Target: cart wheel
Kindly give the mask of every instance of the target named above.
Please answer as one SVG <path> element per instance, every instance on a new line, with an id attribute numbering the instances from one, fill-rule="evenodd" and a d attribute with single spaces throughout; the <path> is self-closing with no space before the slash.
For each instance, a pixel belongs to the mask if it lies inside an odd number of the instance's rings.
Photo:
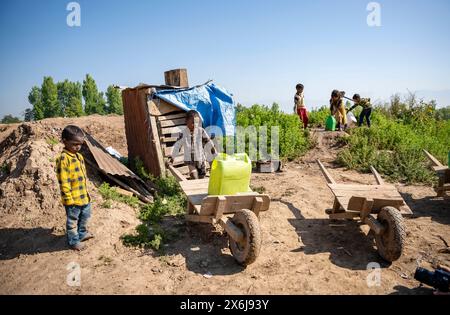
<path id="1" fill-rule="evenodd" d="M 403 218 L 401 214 L 396 208 L 390 207 L 384 207 L 380 212 L 377 219 L 385 228 L 382 234 L 378 235 L 375 235 L 376 244 L 380 255 L 382 258 L 389 262 L 393 262 L 397 260 L 401 257 L 404 246 L 406 235 Z"/>
<path id="2" fill-rule="evenodd" d="M 246 266 L 252 264 L 257 258 L 261 249 L 262 239 L 259 221 L 256 215 L 251 210 L 241 210 L 236 213 L 232 219 L 232 221 L 244 234 L 244 238 L 242 242 L 237 242 L 230 237 L 229 238 L 230 248 L 233 255 L 239 264 Z"/>

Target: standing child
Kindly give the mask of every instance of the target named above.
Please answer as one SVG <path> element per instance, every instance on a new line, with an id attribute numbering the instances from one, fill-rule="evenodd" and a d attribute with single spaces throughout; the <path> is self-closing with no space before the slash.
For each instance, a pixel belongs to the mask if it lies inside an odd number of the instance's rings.
<path id="1" fill-rule="evenodd" d="M 304 103 L 304 85 L 299 83 L 296 87 L 297 92 L 296 93 L 294 97 L 294 101 L 295 105 L 294 110 L 300 118 L 303 124 L 303 129 L 307 129 L 309 121 L 309 119 L 307 109 Z"/>
<path id="2" fill-rule="evenodd" d="M 175 156 L 176 156 L 180 153 L 182 148 L 184 148 L 184 162 L 189 167 L 190 177 L 192 179 L 203 179 L 206 175 L 206 160 L 205 148 L 209 149 L 213 155 L 216 155 L 216 150 L 211 139 L 202 127 L 201 119 L 199 115 L 196 111 L 192 110 L 187 112 L 186 117 L 186 123 L 187 127 L 179 137 L 178 140 L 173 148 L 172 156 L 170 158 L 170 162 L 173 162 Z"/>
<path id="3" fill-rule="evenodd" d="M 371 125 L 371 122 L 372 106 L 370 102 L 370 98 L 366 99 L 365 98 L 361 98 L 359 94 L 355 94 L 353 97 L 353 100 L 355 104 L 348 110 L 351 111 L 358 106 L 362 106 L 362 111 L 359 118 L 358 126 L 360 127 L 362 126 L 364 122 L 364 118 L 366 118 L 367 124 L 370 129 Z"/>
<path id="4" fill-rule="evenodd" d="M 341 130 L 345 130 L 347 127 L 347 119 L 346 110 L 343 98 L 342 97 L 342 93 L 337 90 L 333 90 L 331 96 L 330 103 L 330 107 L 331 115 L 335 117 L 337 124 L 336 130 L 341 131 Z"/>
<path id="5" fill-rule="evenodd" d="M 56 171 L 61 193 L 61 199 L 66 211 L 67 219 L 66 223 L 68 244 L 73 250 L 80 251 L 85 248 L 83 242 L 94 237 L 87 229 L 87 224 L 91 214 L 90 196 L 87 190 L 87 181 L 86 170 L 83 157 L 79 152 L 84 142 L 84 133 L 79 127 L 70 125 L 62 131 L 62 140 L 64 144 L 64 149 L 56 161 Z"/>

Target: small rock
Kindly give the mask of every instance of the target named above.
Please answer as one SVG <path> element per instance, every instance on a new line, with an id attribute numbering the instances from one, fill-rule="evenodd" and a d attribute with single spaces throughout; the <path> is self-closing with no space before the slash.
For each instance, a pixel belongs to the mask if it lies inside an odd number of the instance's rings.
<path id="1" fill-rule="evenodd" d="M 409 279 L 408 275 L 407 275 L 404 273 L 402 273 L 401 276 L 403 279 Z"/>
<path id="2" fill-rule="evenodd" d="M 200 247 L 195 247 L 191 248 L 191 251 L 196 252 L 200 251 Z"/>
<path id="3" fill-rule="evenodd" d="M 209 279 L 213 277 L 211 273 L 209 272 L 203 275 L 203 277 L 207 279 Z"/>

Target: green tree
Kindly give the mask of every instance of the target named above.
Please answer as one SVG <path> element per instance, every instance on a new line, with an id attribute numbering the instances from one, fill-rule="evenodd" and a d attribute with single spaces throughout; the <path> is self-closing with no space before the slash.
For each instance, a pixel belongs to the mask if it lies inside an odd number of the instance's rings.
<path id="1" fill-rule="evenodd" d="M 45 77 L 41 88 L 43 108 L 44 108 L 44 118 L 58 117 L 62 115 L 62 111 L 58 99 L 57 87 L 54 82 L 52 77 Z"/>
<path id="2" fill-rule="evenodd" d="M 57 84 L 58 96 L 58 100 L 61 106 L 62 116 L 67 117 L 78 117 L 84 115 L 82 104 L 82 88 L 80 82 L 72 82 L 66 79 L 66 80 Z"/>
<path id="3" fill-rule="evenodd" d="M 39 120 L 44 119 L 44 108 L 42 100 L 42 95 L 40 87 L 34 86 L 31 90 L 28 97 L 29 103 L 32 105 L 33 117 L 34 120 Z"/>
<path id="4" fill-rule="evenodd" d="M 87 73 L 85 80 L 83 81 L 82 92 L 85 102 L 85 111 L 87 115 L 96 114 L 105 114 L 105 101 L 103 97 L 103 93 L 99 93 L 95 80 Z"/>
<path id="5" fill-rule="evenodd" d="M 2 124 L 10 124 L 22 122 L 21 121 L 20 119 L 9 114 L 10 115 L 5 115 L 1 121 Z"/>
<path id="6" fill-rule="evenodd" d="M 107 103 L 106 113 L 114 114 L 123 115 L 123 108 L 122 99 L 121 95 L 120 90 L 111 85 L 109 85 L 106 93 Z"/>

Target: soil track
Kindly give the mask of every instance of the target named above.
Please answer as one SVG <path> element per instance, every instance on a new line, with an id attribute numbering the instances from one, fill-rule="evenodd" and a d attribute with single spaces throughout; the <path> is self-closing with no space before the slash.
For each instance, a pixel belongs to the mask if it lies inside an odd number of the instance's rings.
<path id="1" fill-rule="evenodd" d="M 324 209 L 331 208 L 333 200 L 315 160 L 320 157 L 338 182 L 374 183 L 371 174 L 361 174 L 339 168 L 332 163 L 339 149 L 335 134 L 316 132 L 318 146 L 299 161 L 288 163 L 281 174 L 253 174 L 252 185 L 264 187 L 273 200 L 269 211 L 260 215 L 263 237 L 262 250 L 257 262 L 245 269 L 235 264 L 227 245 L 227 240 L 221 231 L 206 225 L 187 225 L 183 220 L 165 219 L 164 226 L 176 232 L 180 238 L 164 248 L 164 254 L 127 248 L 121 244 L 120 236 L 133 230 L 138 223 L 135 210 L 122 204 L 115 204 L 111 210 L 99 207 L 102 201 L 92 182 L 91 188 L 94 199 L 91 229 L 97 237 L 88 243 L 88 250 L 78 253 L 68 250 L 65 244 L 63 207 L 58 205 L 57 194 L 53 201 L 55 213 L 46 214 L 44 220 L 26 220 L 28 214 L 17 215 L 20 209 L 0 209 L 0 294 L 243 294 L 431 294 L 431 289 L 419 287 L 412 274 L 419 263 L 428 268 L 440 263 L 450 265 L 450 254 L 438 252 L 445 247 L 444 242 L 450 243 L 450 202 L 435 197 L 432 187 L 396 185 L 415 214 L 407 221 L 407 243 L 403 258 L 391 265 L 386 264 L 378 255 L 372 239 L 366 236 L 368 231 L 352 221 L 329 222 Z M 87 129 L 106 146 L 113 145 L 121 154 L 126 154 L 123 117 L 92 117 L 70 120 Z M 73 262 L 79 264 L 81 271 L 81 287 L 67 286 L 68 265 Z M 380 286 L 369 287 L 366 280 L 371 273 L 366 267 L 374 261 L 382 266 Z M 69 120 L 57 119 L 44 121 L 45 125 L 63 127 Z M 41 153 L 56 155 L 57 149 Z"/>

